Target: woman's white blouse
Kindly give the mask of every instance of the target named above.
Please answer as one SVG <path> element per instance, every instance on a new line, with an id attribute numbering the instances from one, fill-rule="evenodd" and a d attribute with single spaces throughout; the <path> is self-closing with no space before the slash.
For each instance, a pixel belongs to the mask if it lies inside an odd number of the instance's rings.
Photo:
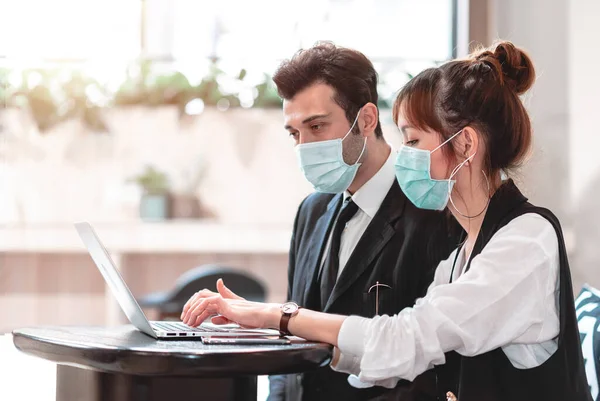
<path id="1" fill-rule="evenodd" d="M 480 254 L 473 258 L 470 268 L 464 275 L 462 271 L 466 263 L 464 252 L 459 255 L 452 283 L 448 283 L 457 250 L 439 265 L 425 297 L 418 299 L 413 308 L 406 308 L 394 316 L 380 316 L 370 319 L 350 315 L 343 323 L 338 338 L 338 361 L 332 369 L 357 375 L 362 383 L 393 387 L 401 379 L 413 380 L 419 374 L 445 361 L 444 353 L 453 350 L 464 356 L 474 356 L 500 347 L 514 366 L 523 369 L 542 365 L 556 350 L 559 331 L 558 303 L 559 260 L 557 235 L 551 223 L 539 215 L 531 213 L 519 216 L 496 232 Z"/>

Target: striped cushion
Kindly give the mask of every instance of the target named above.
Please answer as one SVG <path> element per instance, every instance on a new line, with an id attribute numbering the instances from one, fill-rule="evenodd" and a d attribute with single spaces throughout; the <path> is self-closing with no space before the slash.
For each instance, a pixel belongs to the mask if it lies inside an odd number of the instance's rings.
<path id="1" fill-rule="evenodd" d="M 581 291 L 575 302 L 576 307 L 581 341 L 586 373 L 592 397 L 596 401 L 600 401 L 599 387 L 600 377 L 600 291 L 586 284 Z"/>

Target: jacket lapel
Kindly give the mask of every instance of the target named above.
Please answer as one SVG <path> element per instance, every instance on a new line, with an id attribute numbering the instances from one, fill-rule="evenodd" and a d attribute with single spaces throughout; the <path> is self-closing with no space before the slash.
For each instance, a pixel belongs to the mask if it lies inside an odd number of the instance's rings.
<path id="1" fill-rule="evenodd" d="M 395 180 L 376 214 L 368 226 L 351 255 L 348 261 L 336 283 L 332 293 L 324 309 L 324 313 L 328 311 L 332 305 L 361 275 L 370 265 L 375 258 L 389 241 L 395 233 L 397 220 L 402 216 L 405 207 L 406 197 Z"/>
<path id="2" fill-rule="evenodd" d="M 303 300 L 302 305 L 309 307 L 308 302 L 315 299 L 314 294 L 318 294 L 320 290 L 318 280 L 321 259 L 326 245 L 333 221 L 341 204 L 342 194 L 338 194 L 331 199 L 324 214 L 319 218 L 315 224 L 314 233 L 310 242 L 309 248 L 306 249 L 306 256 L 305 260 L 302 264 L 303 268 L 303 273 L 301 279 L 301 287 L 304 286 L 300 290 L 303 295 Z M 313 308 L 320 309 L 320 303 L 319 306 L 309 305 Z"/>

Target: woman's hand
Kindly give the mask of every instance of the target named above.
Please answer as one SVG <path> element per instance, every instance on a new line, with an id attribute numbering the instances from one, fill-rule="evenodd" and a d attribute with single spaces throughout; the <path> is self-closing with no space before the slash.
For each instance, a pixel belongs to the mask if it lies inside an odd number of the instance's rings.
<path id="1" fill-rule="evenodd" d="M 217 282 L 217 293 L 207 290 L 203 290 L 195 294 L 185 305 L 181 318 L 184 323 L 195 328 L 211 316 L 214 324 L 236 323 L 243 327 L 252 328 L 260 328 L 279 329 L 282 313 L 280 304 L 271 304 L 248 301 L 240 297 L 227 288 L 221 278 Z M 341 326 L 347 316 L 322 313 L 309 310 L 304 308 L 299 310 L 297 314 L 289 320 L 288 329 L 294 335 L 309 340 L 323 342 L 337 346 L 337 340 Z"/>
<path id="2" fill-rule="evenodd" d="M 192 327 L 198 326 L 209 317 L 214 316 L 212 320 L 213 324 L 223 324 L 233 322 L 245 327 L 252 328 L 278 328 L 281 315 L 280 305 L 246 301 L 227 288 L 221 278 L 217 282 L 217 287 L 218 293 L 207 290 L 203 290 L 195 294 L 185 305 L 181 317 L 182 321 L 186 324 Z"/>
<path id="3" fill-rule="evenodd" d="M 182 321 L 186 321 L 190 311 L 197 307 L 200 302 L 201 301 L 206 298 L 221 294 L 224 298 L 233 299 L 243 300 L 245 299 L 239 296 L 229 289 L 224 285 L 222 279 L 217 280 L 217 290 L 221 284 L 222 288 L 222 293 L 214 292 L 207 289 L 204 289 L 195 293 L 186 303 L 184 306 L 182 313 L 180 317 Z"/>

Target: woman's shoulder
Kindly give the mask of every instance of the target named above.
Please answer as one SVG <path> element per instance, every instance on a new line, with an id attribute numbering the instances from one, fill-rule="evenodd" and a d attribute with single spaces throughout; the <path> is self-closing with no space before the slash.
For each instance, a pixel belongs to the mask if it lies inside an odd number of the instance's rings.
<path id="1" fill-rule="evenodd" d="M 504 243 L 509 242 L 517 246 L 524 248 L 541 250 L 550 255 L 556 254 L 558 249 L 558 237 L 555 226 L 547 217 L 534 211 L 530 211 L 516 217 L 511 220 L 494 234 L 488 245 L 494 246 L 494 243 Z"/>
<path id="2" fill-rule="evenodd" d="M 513 229 L 524 230 L 533 230 L 546 229 L 553 228 L 553 224 L 543 215 L 534 211 L 527 211 L 527 212 L 517 216 L 512 219 L 507 225 L 512 227 Z"/>

